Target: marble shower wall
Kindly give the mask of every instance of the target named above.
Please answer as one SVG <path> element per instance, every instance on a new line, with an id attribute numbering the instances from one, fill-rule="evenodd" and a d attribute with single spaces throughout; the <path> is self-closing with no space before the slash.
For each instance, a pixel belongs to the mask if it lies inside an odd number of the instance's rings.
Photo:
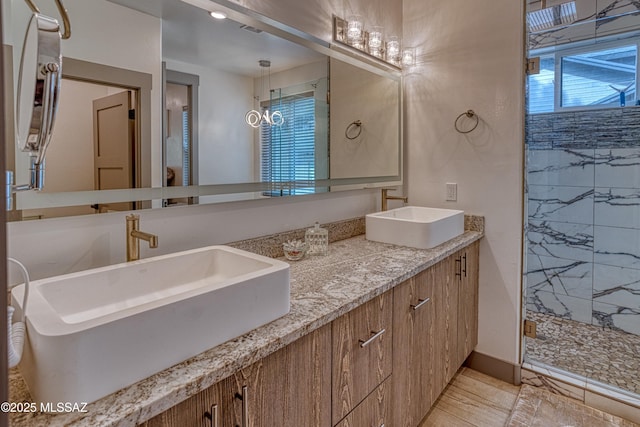
<path id="1" fill-rule="evenodd" d="M 640 334 L 640 106 L 610 109 L 528 115 L 526 127 L 527 153 L 527 308 L 539 312 L 636 334 Z"/>

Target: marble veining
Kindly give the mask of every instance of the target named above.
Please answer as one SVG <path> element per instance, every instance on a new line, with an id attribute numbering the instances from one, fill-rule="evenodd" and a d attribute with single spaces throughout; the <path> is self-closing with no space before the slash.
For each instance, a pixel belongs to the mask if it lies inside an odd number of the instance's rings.
<path id="1" fill-rule="evenodd" d="M 327 257 L 313 257 L 291 263 L 291 311 L 286 316 L 200 354 L 175 366 L 106 397 L 88 406 L 88 413 L 78 413 L 51 415 L 43 414 L 10 414 L 12 427 L 65 426 L 134 426 L 164 411 L 244 367 L 248 366 L 390 289 L 482 237 L 482 231 L 467 231 L 462 235 L 432 249 L 422 250 L 368 241 L 362 235 L 332 243 Z M 10 395 L 12 401 L 29 401 L 30 397 L 22 379 L 17 371 L 13 370 L 10 376 Z M 483 221 L 475 219 L 469 221 L 479 228 Z M 259 240 L 259 247 L 268 248 L 268 244 Z M 269 236 L 269 241 L 276 241 L 282 237 Z"/>
<path id="2" fill-rule="evenodd" d="M 528 152 L 526 202 L 527 223 L 525 229 L 527 247 L 526 270 L 526 303 L 529 310 L 636 334 L 640 333 L 640 208 L 640 147 L 636 147 L 583 149 L 579 148 L 539 149 Z M 542 130 L 555 126 L 548 117 L 538 122 L 543 123 Z"/>
<path id="3" fill-rule="evenodd" d="M 530 185 L 528 189 L 528 212 L 529 218 L 534 219 L 574 223 L 593 224 L 594 196 L 594 188 L 564 186 L 560 187 L 554 186 L 548 186 Z"/>

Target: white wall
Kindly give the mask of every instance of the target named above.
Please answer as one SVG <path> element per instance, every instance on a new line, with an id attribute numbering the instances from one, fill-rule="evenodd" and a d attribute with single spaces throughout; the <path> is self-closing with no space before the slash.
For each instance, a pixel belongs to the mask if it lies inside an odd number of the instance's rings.
<path id="1" fill-rule="evenodd" d="M 518 363 L 519 331 L 521 291 L 520 258 L 522 243 L 522 214 L 523 104 L 523 2 L 508 0 L 450 0 L 446 1 L 404 0 L 404 43 L 418 47 L 418 65 L 407 73 L 405 82 L 406 160 L 408 171 L 409 200 L 412 204 L 459 209 L 486 216 L 486 236 L 480 243 L 480 300 L 478 352 L 512 363 Z M 454 131 L 454 121 L 458 115 L 472 108 L 481 119 L 478 129 L 465 136 Z M 449 182 L 458 183 L 458 202 L 445 202 L 445 184 Z"/>

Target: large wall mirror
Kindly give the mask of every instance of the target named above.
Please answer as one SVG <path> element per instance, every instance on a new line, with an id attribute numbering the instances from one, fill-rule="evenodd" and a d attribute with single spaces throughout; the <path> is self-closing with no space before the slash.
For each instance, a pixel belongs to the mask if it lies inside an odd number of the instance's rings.
<path id="1" fill-rule="evenodd" d="M 63 74 L 59 111 L 47 157 L 44 191 L 16 193 L 14 220 L 44 218 L 166 206 L 278 197 L 398 184 L 402 178 L 401 72 L 333 49 L 330 44 L 247 11 L 227 1 L 179 0 L 68 0 L 67 7 L 75 28 L 71 38 L 62 42 Z M 14 76 L 22 48 L 20 38 L 30 14 L 23 1 L 13 0 L 9 17 L 10 40 L 5 37 L 5 58 L 12 59 Z M 17 185 L 28 175 L 28 156 L 11 146 L 7 168 L 15 171 Z M 214 8 L 227 14 L 227 19 L 214 19 L 208 12 Z M 4 85 L 16 85 L 9 78 Z"/>

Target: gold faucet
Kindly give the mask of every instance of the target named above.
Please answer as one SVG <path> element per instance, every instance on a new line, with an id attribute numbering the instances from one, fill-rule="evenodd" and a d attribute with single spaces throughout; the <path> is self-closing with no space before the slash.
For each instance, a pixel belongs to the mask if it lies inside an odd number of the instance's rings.
<path id="1" fill-rule="evenodd" d="M 388 191 L 395 191 L 394 189 L 382 188 L 381 207 L 382 212 L 387 210 L 387 201 L 390 200 L 402 200 L 404 203 L 408 203 L 408 197 L 406 196 L 390 196 L 388 195 Z"/>
<path id="2" fill-rule="evenodd" d="M 139 228 L 139 221 L 140 215 L 132 214 L 126 217 L 126 256 L 127 262 L 132 261 L 139 260 L 140 256 L 140 240 L 144 240 L 148 242 L 150 248 L 158 248 L 158 237 L 152 234 L 140 231 Z"/>

